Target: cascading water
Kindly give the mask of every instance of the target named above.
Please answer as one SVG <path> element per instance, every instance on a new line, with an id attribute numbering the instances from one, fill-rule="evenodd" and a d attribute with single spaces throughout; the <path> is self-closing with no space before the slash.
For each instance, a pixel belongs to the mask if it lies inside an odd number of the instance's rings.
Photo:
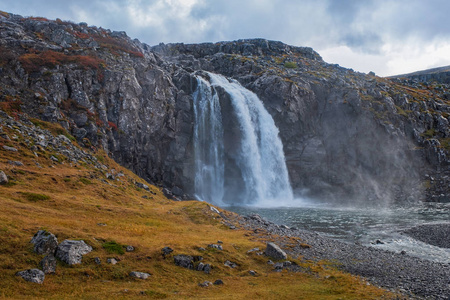
<path id="1" fill-rule="evenodd" d="M 293 198 L 284 156 L 282 143 L 278 136 L 279 132 L 271 116 L 265 109 L 260 99 L 252 92 L 241 86 L 238 82 L 213 73 L 206 73 L 209 81 L 196 74 L 197 87 L 193 95 L 194 101 L 195 124 L 194 129 L 194 144 L 196 164 L 195 191 L 198 198 L 221 205 L 271 205 L 291 202 Z"/>

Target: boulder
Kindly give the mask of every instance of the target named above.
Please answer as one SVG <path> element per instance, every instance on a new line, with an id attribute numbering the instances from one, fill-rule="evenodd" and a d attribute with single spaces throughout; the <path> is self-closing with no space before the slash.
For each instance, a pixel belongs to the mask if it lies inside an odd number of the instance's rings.
<path id="1" fill-rule="evenodd" d="M 214 283 L 214 285 L 223 285 L 224 283 L 221 279 L 217 279 Z"/>
<path id="2" fill-rule="evenodd" d="M 238 265 L 235 263 L 228 260 L 226 261 L 225 261 L 224 265 L 231 268 L 236 268 Z"/>
<path id="3" fill-rule="evenodd" d="M 189 269 L 194 269 L 194 264 L 193 257 L 188 255 L 178 255 L 174 256 L 174 261 L 177 266 L 180 266 Z"/>
<path id="4" fill-rule="evenodd" d="M 210 274 L 211 270 L 212 270 L 212 266 L 209 264 L 205 264 L 203 268 L 203 272 L 206 274 Z"/>
<path id="5" fill-rule="evenodd" d="M 168 255 L 173 252 L 173 251 L 174 250 L 169 247 L 163 247 L 161 251 L 163 256 L 166 257 L 164 256 Z"/>
<path id="6" fill-rule="evenodd" d="M 133 246 L 129 245 L 126 247 L 126 252 L 133 252 L 135 249 Z"/>
<path id="7" fill-rule="evenodd" d="M 209 281 L 205 281 L 201 283 L 199 283 L 200 288 L 201 287 L 207 287 L 213 284 Z"/>
<path id="8" fill-rule="evenodd" d="M 42 284 L 45 278 L 45 276 L 44 272 L 38 269 L 30 269 L 22 271 L 16 273 L 16 276 L 21 276 L 24 280 L 35 283 Z"/>
<path id="9" fill-rule="evenodd" d="M 208 247 L 209 248 L 220 250 L 224 250 L 223 249 L 222 245 L 213 244 L 209 244 Z"/>
<path id="10" fill-rule="evenodd" d="M 45 255 L 50 254 L 54 254 L 56 250 L 58 245 L 58 241 L 55 235 L 47 231 L 43 230 L 39 230 L 33 237 L 30 242 L 34 244 L 34 252 L 38 254 L 43 254 Z"/>
<path id="11" fill-rule="evenodd" d="M 4 145 L 3 148 L 4 149 L 8 151 L 16 152 L 19 150 L 15 149 L 17 148 L 11 147 Z"/>
<path id="12" fill-rule="evenodd" d="M 56 253 L 56 257 L 62 261 L 70 265 L 76 264 L 80 264 L 82 260 L 82 256 L 89 253 L 93 250 L 91 246 L 87 245 L 84 241 L 66 240 L 59 244 Z"/>
<path id="13" fill-rule="evenodd" d="M 4 171 L 0 171 L 0 185 L 7 184 L 8 182 L 8 178 L 6 174 L 5 175 Z"/>
<path id="14" fill-rule="evenodd" d="M 41 260 L 40 264 L 43 272 L 46 274 L 53 273 L 55 273 L 56 269 L 57 262 L 55 257 L 53 254 L 49 254 Z"/>
<path id="15" fill-rule="evenodd" d="M 149 273 L 141 272 L 140 272 L 133 271 L 129 273 L 129 276 L 135 278 L 142 279 L 144 280 L 151 276 Z"/>
<path id="16" fill-rule="evenodd" d="M 276 260 L 280 260 L 285 259 L 287 258 L 287 254 L 277 245 L 271 242 L 270 241 L 267 245 L 265 252 L 266 255 Z"/>

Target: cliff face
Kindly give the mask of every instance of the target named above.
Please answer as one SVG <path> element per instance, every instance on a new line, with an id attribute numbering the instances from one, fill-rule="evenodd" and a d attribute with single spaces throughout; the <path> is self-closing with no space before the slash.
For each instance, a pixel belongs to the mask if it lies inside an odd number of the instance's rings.
<path id="1" fill-rule="evenodd" d="M 310 48 L 289 46 L 279 42 L 260 40 L 248 40 L 195 45 L 173 44 L 151 47 L 129 38 L 122 32 L 112 32 L 87 25 L 28 18 L 3 13 L 0 18 L 1 70 L 0 77 L 1 108 L 12 114 L 24 112 L 47 121 L 59 122 L 86 147 L 104 148 L 115 160 L 151 181 L 169 187 L 178 196 L 193 193 L 194 157 L 192 142 L 194 118 L 191 93 L 196 89 L 193 71 L 205 70 L 232 77 L 259 96 L 280 130 L 292 185 L 298 195 L 354 202 L 362 199 L 374 202 L 397 200 L 406 201 L 422 198 L 426 200 L 449 201 L 449 152 L 450 144 L 448 87 L 444 84 L 412 85 L 406 81 L 390 80 L 359 73 L 323 62 L 319 55 Z"/>

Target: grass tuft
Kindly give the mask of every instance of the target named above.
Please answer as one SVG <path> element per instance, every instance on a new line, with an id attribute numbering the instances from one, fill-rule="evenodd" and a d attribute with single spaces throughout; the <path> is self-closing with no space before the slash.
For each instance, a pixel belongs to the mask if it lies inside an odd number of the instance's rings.
<path id="1" fill-rule="evenodd" d="M 21 192 L 21 196 L 22 194 L 26 199 L 26 200 L 34 202 L 49 200 L 50 198 L 50 196 L 42 194 L 40 194 L 29 192 Z"/>
<path id="2" fill-rule="evenodd" d="M 124 246 L 114 241 L 109 241 L 104 243 L 103 242 L 102 246 L 108 253 L 113 254 L 118 254 L 122 255 L 125 253 L 124 248 Z"/>

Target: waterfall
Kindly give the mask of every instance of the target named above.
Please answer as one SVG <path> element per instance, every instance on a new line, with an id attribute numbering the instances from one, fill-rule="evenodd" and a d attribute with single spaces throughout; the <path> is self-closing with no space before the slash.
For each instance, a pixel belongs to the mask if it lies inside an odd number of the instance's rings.
<path id="1" fill-rule="evenodd" d="M 196 74 L 197 87 L 193 94 L 195 119 L 194 132 L 195 167 L 195 188 L 196 194 L 199 199 L 221 205 L 262 205 L 279 202 L 288 203 L 293 199 L 293 195 L 286 166 L 282 142 L 278 136 L 279 132 L 272 117 L 266 110 L 257 95 L 241 86 L 238 82 L 213 73 L 205 73 L 208 80 Z"/>

